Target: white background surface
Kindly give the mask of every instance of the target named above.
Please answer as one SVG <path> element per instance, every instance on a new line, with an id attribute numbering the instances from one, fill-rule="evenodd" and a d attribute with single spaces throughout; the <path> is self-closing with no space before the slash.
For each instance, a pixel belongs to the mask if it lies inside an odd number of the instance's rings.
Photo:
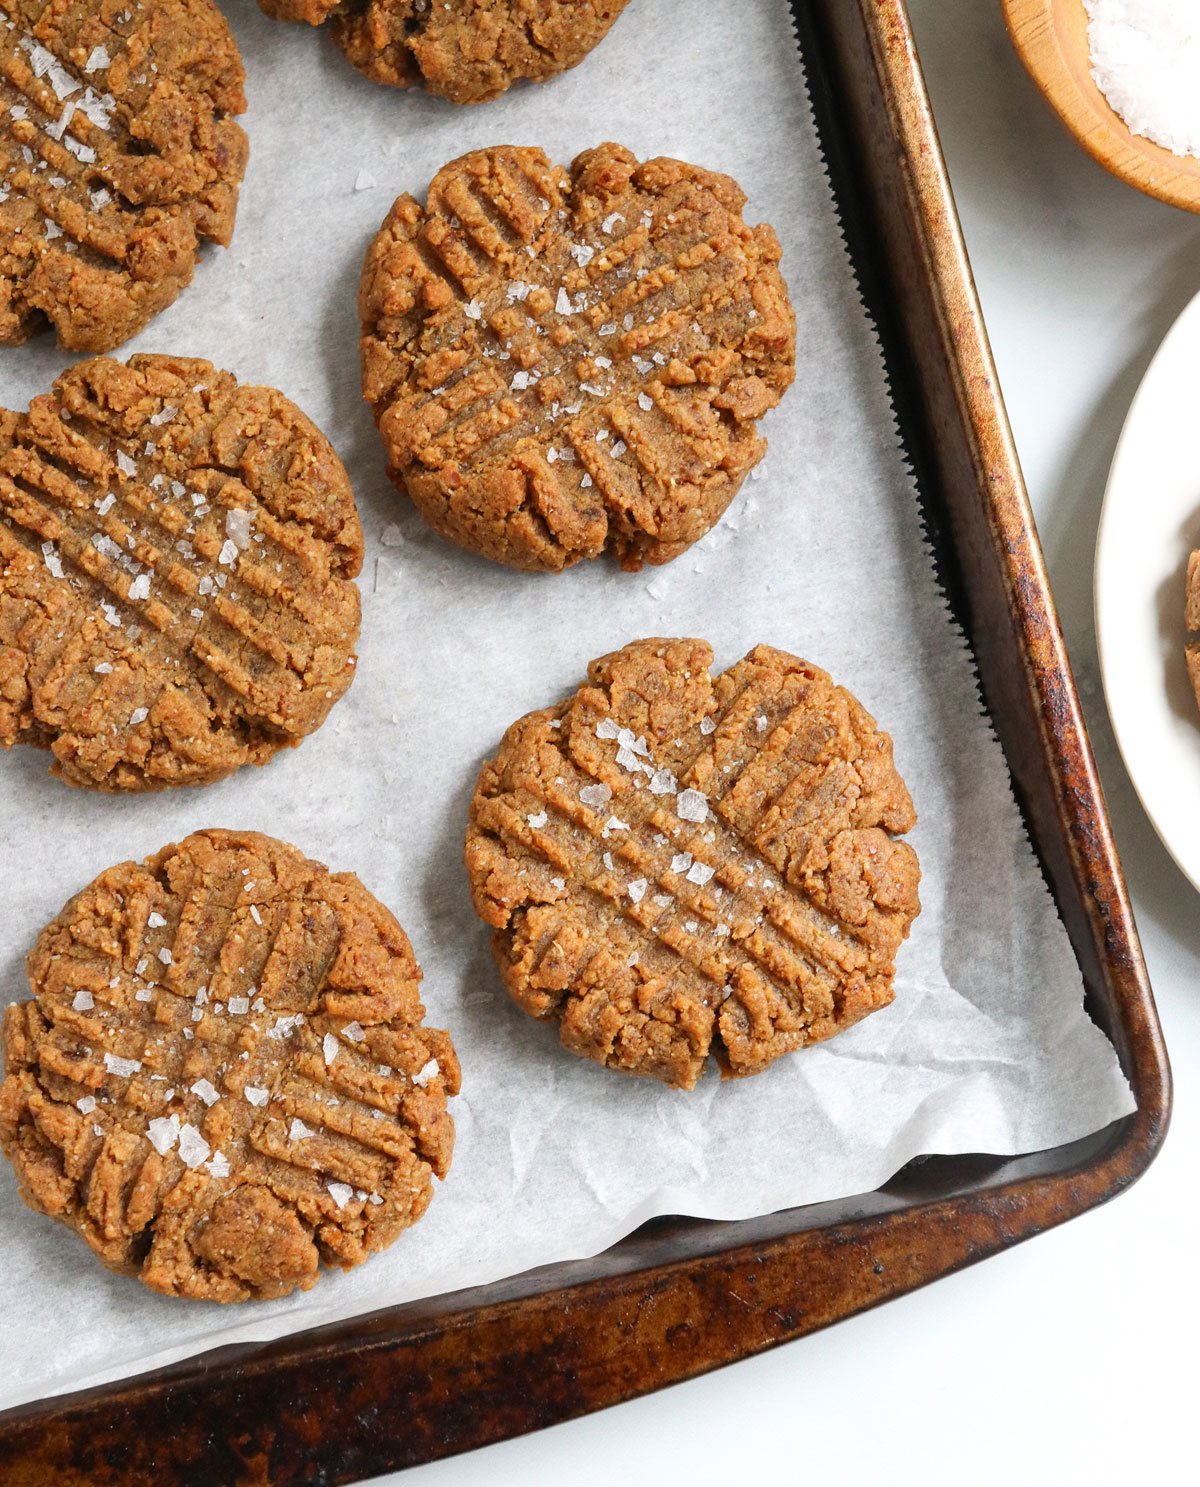
<path id="1" fill-rule="evenodd" d="M 1177 1081 L 1174 1122 L 1164 1153 L 1137 1187 L 1106 1208 L 881 1310 L 681 1387 L 540 1434 L 406 1473 L 403 1487 L 503 1487 L 561 1481 L 579 1487 L 687 1481 L 693 1487 L 755 1480 L 859 1483 L 1024 1482 L 1182 1481 L 1194 1467 L 1194 1337 L 1200 1324 L 1200 1295 L 1191 1277 L 1200 1217 L 1196 1173 L 1200 1134 L 1200 923 L 1196 898 L 1143 816 L 1117 756 L 1099 688 L 1091 596 L 1093 545 L 1108 465 L 1129 402 L 1157 344 L 1200 284 L 1200 220 L 1149 201 L 1104 174 L 1066 137 L 1007 47 L 997 0 L 909 0 L 1008 405 L 1122 852 Z"/>

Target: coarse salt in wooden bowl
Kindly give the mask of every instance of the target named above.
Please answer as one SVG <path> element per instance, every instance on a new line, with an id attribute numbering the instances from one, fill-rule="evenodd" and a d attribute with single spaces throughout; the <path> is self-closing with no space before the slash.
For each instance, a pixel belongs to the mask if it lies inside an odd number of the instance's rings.
<path id="1" fill-rule="evenodd" d="M 1131 130 L 1110 106 L 1091 75 L 1087 15 L 1083 0 L 1000 0 L 1012 43 L 1033 79 L 1071 133 L 1098 162 L 1116 176 L 1150 196 L 1194 212 L 1200 212 L 1200 159 L 1176 154 Z"/>

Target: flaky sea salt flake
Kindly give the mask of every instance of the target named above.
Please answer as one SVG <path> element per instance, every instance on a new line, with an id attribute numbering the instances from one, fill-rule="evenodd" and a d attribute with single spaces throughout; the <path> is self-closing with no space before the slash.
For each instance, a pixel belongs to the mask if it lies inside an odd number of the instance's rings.
<path id="1" fill-rule="evenodd" d="M 158 1153 L 164 1156 L 179 1140 L 181 1128 L 177 1114 L 166 1117 L 151 1118 L 147 1126 L 147 1137 Z"/>
<path id="2" fill-rule="evenodd" d="M 430 1058 L 417 1073 L 412 1076 L 413 1085 L 423 1088 L 439 1073 L 439 1065 L 437 1060 Z"/>
<path id="3" fill-rule="evenodd" d="M 694 789 L 687 789 L 679 793 L 676 804 L 677 814 L 681 820 L 696 822 L 702 822 L 707 819 L 708 809 L 707 797 L 701 792 Z"/>
<path id="4" fill-rule="evenodd" d="M 231 508 L 225 512 L 225 531 L 228 539 L 234 543 L 238 550 L 244 551 L 250 544 L 253 522 L 253 512 L 244 508 Z"/>
<path id="5" fill-rule="evenodd" d="M 103 1061 L 108 1072 L 122 1078 L 128 1078 L 139 1071 L 142 1066 L 140 1059 L 125 1058 L 109 1052 L 105 1051 L 103 1055 Z"/>
<path id="6" fill-rule="evenodd" d="M 190 1123 L 184 1123 L 180 1130 L 178 1141 L 178 1150 L 180 1158 L 189 1169 L 194 1169 L 209 1158 L 211 1149 L 197 1128 Z"/>

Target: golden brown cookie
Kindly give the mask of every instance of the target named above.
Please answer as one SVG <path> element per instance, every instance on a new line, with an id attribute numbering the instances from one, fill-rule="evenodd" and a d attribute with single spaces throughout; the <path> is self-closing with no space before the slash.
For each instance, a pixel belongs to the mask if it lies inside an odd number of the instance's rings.
<path id="1" fill-rule="evenodd" d="M 402 88 L 421 82 L 431 91 L 459 104 L 478 103 L 498 97 L 518 80 L 543 81 L 577 65 L 603 39 L 629 0 L 259 0 L 260 9 L 274 18 L 317 25 L 329 19 L 332 38 L 354 66 L 376 81 Z"/>
<path id="2" fill-rule="evenodd" d="M 794 376 L 795 320 L 779 269 L 780 245 L 770 226 L 748 227 L 741 217 L 745 196 L 731 179 L 672 159 L 638 162 L 627 150 L 609 143 L 581 155 L 567 173 L 534 149 L 502 147 L 475 152 L 443 168 L 433 180 L 425 209 L 407 195 L 396 202 L 366 255 L 360 290 L 363 380 L 389 456 L 389 472 L 439 534 L 488 557 L 524 570 L 557 570 L 610 549 L 629 570 L 675 558 L 716 523 L 766 448 L 755 421 L 776 404 Z"/>
<path id="3" fill-rule="evenodd" d="M 348 1269 L 389 1244 L 422 1215 L 450 1163 L 454 1134 L 446 1099 L 459 1089 L 459 1067 L 448 1033 L 423 1026 L 419 970 L 404 930 L 351 873 L 332 874 L 290 846 L 260 834 L 210 830 L 194 834 L 141 863 L 125 862 L 102 873 L 43 931 L 26 962 L 34 998 L 8 1007 L 3 1026 L 6 1077 L 0 1088 L 0 1144 L 16 1170 L 25 1203 L 79 1233 L 106 1265 L 165 1293 L 227 1303 L 311 1288 L 322 1262 Z"/>
<path id="4" fill-rule="evenodd" d="M 362 535 L 348 478 L 327 440 L 297 408 L 273 388 L 240 387 L 235 378 L 203 361 L 143 354 L 125 364 L 101 357 L 73 366 L 23 414 L 0 410 L 0 745 L 29 742 L 53 750 L 53 771 L 73 784 L 114 792 L 210 782 L 295 744 L 318 727 L 353 678 L 360 609 L 354 577 L 362 563 Z"/>
<path id="5" fill-rule="evenodd" d="M 480 774 L 470 811 L 465 857 L 476 911 L 494 929 L 493 948 L 505 984 L 519 1007 L 540 1020 L 557 1022 L 564 1046 L 614 1069 L 657 1077 L 679 1088 L 692 1089 L 713 1052 L 724 1078 L 754 1074 L 785 1053 L 830 1037 L 892 1001 L 895 956 L 919 910 L 917 854 L 900 836 L 916 823 L 910 796 L 893 763 L 891 741 L 850 693 L 806 661 L 763 645 L 714 680 L 711 647 L 701 640 L 647 639 L 591 663 L 588 682 L 566 701 L 517 721 Z"/>
<path id="6" fill-rule="evenodd" d="M 190 282 L 202 240 L 229 244 L 247 152 L 246 138 L 231 116 L 245 110 L 242 61 L 227 24 L 212 0 L 0 0 L 0 345 L 18 345 L 49 321 L 62 347 L 79 350 L 108 351 L 137 332 Z"/>
<path id="7" fill-rule="evenodd" d="M 1188 637 L 1185 647 L 1186 662 L 1190 680 L 1199 704 L 1200 702 L 1200 549 L 1191 554 L 1188 564 L 1185 609 L 1185 629 Z"/>

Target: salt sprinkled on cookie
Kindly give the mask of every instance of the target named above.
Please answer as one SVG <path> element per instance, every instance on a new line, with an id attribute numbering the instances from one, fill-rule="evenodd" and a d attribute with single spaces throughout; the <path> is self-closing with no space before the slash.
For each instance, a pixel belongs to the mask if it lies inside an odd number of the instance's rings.
<path id="1" fill-rule="evenodd" d="M 0 344 L 18 345 L 49 323 L 66 350 L 108 351 L 139 331 L 189 284 L 204 240 L 229 244 L 248 145 L 233 117 L 245 108 L 242 62 L 229 28 L 213 0 L 128 0 L 120 16 L 97 4 L 7 6 L 13 19 L 0 34 L 0 54 L 9 106 L 0 115 L 1 200 L 8 204 L 0 232 Z M 145 64 L 158 75 L 156 87 L 146 87 Z M 38 40 L 21 30 L 21 22 L 36 27 Z M 47 90 L 62 106 L 50 107 Z"/>
<path id="2" fill-rule="evenodd" d="M 893 999 L 896 955 L 919 911 L 917 858 L 903 836 L 916 821 L 909 795 L 893 764 L 891 742 L 852 695 L 810 663 L 763 645 L 721 675 L 711 676 L 712 650 L 701 640 L 651 640 L 635 642 L 590 664 L 586 683 L 552 715 L 534 713 L 510 727 L 495 758 L 483 766 L 471 804 L 465 854 L 475 909 L 493 929 L 493 950 L 505 987 L 520 1007 L 543 1023 L 556 1023 L 565 1048 L 610 1067 L 692 1089 L 712 1055 L 725 1078 L 757 1074 L 779 1057 L 835 1035 Z M 612 813 L 594 817 L 574 804 L 603 774 Z M 547 832 L 533 836 L 522 825 L 532 806 L 547 817 Z M 673 789 L 648 789 L 634 759 Z"/>
<path id="3" fill-rule="evenodd" d="M 503 146 L 471 153 L 443 168 L 432 181 L 424 208 L 408 196 L 397 200 L 365 257 L 360 289 L 363 388 L 382 435 L 391 477 L 436 531 L 462 546 L 516 568 L 555 572 L 608 550 L 628 569 L 671 561 L 714 526 L 766 449 L 757 423 L 779 400 L 794 377 L 795 320 L 778 265 L 782 251 L 770 227 L 745 224 L 742 192 L 729 178 L 672 159 L 639 162 L 620 146 L 604 145 L 581 155 L 566 173 L 534 149 Z M 475 200 L 486 217 L 502 220 L 530 257 L 520 282 L 534 287 L 514 296 L 511 245 L 495 235 L 472 237 L 470 287 L 454 291 L 464 232 L 457 214 L 464 197 Z M 602 222 L 642 224 L 616 242 L 601 230 Z M 529 195 L 556 205 L 549 224 Z M 445 347 L 456 346 L 454 365 L 447 367 Z"/>
<path id="4" fill-rule="evenodd" d="M 273 389 L 246 387 L 204 363 L 166 356 L 137 356 L 126 365 L 104 357 L 75 364 L 23 415 L 10 415 L 0 445 L 0 531 L 13 556 L 0 570 L 0 654 L 38 659 L 17 667 L 0 693 L 0 746 L 29 742 L 52 750 L 55 772 L 75 784 L 106 791 L 152 790 L 219 779 L 244 764 L 264 762 L 318 728 L 351 681 L 360 602 L 352 579 L 362 563 L 362 536 L 348 479 L 331 447 L 302 413 Z M 68 504 L 49 496 L 66 471 L 79 495 Z M 59 539 L 36 558 L 29 544 L 49 523 Z M 214 467 L 214 442 L 241 471 L 238 479 Z M 270 460 L 251 453 L 259 447 L 273 451 Z"/>
<path id="5" fill-rule="evenodd" d="M 9 1006 L 4 1021 L 5 1080 L 0 1087 L 0 1145 L 13 1164 L 27 1202 L 78 1232 L 106 1264 L 166 1293 L 226 1302 L 280 1295 L 313 1285 L 322 1262 L 350 1268 L 421 1217 L 449 1161 L 454 1133 L 445 1102 L 458 1088 L 458 1064 L 448 1035 L 424 1026 L 412 949 L 395 919 L 348 873 L 334 875 L 286 845 L 252 833 L 199 832 L 143 863 L 120 863 L 76 895 L 40 937 L 27 962 L 34 999 Z M 261 924 L 241 913 L 234 932 L 194 938 L 195 926 L 220 923 L 252 884 L 260 896 Z M 154 983 L 155 1005 L 146 1005 L 133 990 L 142 976 Z M 129 972 L 127 945 L 141 943 L 152 941 Z M 424 1061 L 415 1082 L 396 1070 Z M 83 1167 L 64 1154 L 87 1150 Z M 87 1216 L 102 1203 L 103 1227 Z M 288 1145 L 303 1141 L 302 1165 Z"/>

